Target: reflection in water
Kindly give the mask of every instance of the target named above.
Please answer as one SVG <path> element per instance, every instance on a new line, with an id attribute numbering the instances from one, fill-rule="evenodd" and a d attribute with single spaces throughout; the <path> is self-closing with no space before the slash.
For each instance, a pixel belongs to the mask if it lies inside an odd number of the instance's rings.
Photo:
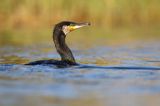
<path id="1" fill-rule="evenodd" d="M 122 106 L 131 106 L 129 105 L 139 106 L 139 102 L 143 106 L 159 106 L 160 88 L 160 65 L 158 61 L 160 60 L 160 52 L 158 46 L 150 46 L 144 45 L 141 49 L 134 47 L 120 47 L 112 49 L 109 47 L 98 47 L 90 49 L 84 51 L 79 49 L 74 51 L 75 56 L 81 65 L 67 68 L 58 68 L 52 65 L 48 66 L 43 66 L 39 65 L 35 66 L 27 66 L 22 64 L 35 60 L 40 59 L 58 58 L 56 51 L 52 51 L 52 48 L 48 48 L 47 50 L 44 50 L 39 47 L 38 49 L 33 49 L 25 47 L 17 49 L 13 47 L 7 47 L 0 48 L 1 57 L 0 62 L 0 106 L 55 106 L 107 106 L 105 105 L 113 106 L 117 105 Z"/>

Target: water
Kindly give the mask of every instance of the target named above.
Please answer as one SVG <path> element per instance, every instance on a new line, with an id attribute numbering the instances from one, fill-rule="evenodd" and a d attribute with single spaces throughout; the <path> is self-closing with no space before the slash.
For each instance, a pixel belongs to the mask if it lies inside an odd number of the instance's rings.
<path id="1" fill-rule="evenodd" d="M 130 45 L 112 46 L 100 46 L 92 47 L 85 49 L 83 47 L 73 46 L 72 49 L 78 63 L 82 65 L 66 68 L 59 68 L 52 66 L 26 66 L 21 64 L 40 59 L 45 59 L 52 58 L 57 59 L 59 58 L 55 50 L 52 50 L 52 45 L 42 45 L 26 47 L 27 46 L 1 46 L 0 51 L 1 56 L 0 61 L 0 106 L 159 106 L 160 102 L 160 42 L 150 42 L 146 43 L 142 43 Z"/>

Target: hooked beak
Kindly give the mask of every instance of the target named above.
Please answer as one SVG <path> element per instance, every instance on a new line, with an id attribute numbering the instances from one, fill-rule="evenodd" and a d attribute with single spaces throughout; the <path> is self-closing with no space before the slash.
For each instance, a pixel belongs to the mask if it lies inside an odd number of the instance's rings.
<path id="1" fill-rule="evenodd" d="M 84 22 L 86 23 L 78 23 L 72 26 L 69 26 L 69 30 L 72 31 L 79 28 L 87 26 L 90 26 L 90 23 L 88 22 Z"/>

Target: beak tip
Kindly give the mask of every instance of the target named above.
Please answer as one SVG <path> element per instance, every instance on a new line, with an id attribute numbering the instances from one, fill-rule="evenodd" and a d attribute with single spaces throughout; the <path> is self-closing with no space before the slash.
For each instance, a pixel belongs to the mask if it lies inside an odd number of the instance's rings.
<path id="1" fill-rule="evenodd" d="M 91 23 L 90 22 L 86 23 L 89 25 L 87 26 L 91 26 Z"/>

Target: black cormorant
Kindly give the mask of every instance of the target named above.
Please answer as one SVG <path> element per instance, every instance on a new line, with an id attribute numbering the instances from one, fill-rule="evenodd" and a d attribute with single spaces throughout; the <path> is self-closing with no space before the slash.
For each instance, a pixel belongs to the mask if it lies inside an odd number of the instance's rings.
<path id="1" fill-rule="evenodd" d="M 74 57 L 71 51 L 67 45 L 65 41 L 66 35 L 70 32 L 74 30 L 85 26 L 89 26 L 91 24 L 89 23 L 77 23 L 68 21 L 65 21 L 61 22 L 55 25 L 53 32 L 53 39 L 55 46 L 55 47 L 57 51 L 61 57 L 61 60 L 52 60 L 54 59 L 46 60 L 40 60 L 32 62 L 25 64 L 26 65 L 55 65 L 59 67 L 66 67 L 75 65 L 79 65 L 76 62 Z"/>

